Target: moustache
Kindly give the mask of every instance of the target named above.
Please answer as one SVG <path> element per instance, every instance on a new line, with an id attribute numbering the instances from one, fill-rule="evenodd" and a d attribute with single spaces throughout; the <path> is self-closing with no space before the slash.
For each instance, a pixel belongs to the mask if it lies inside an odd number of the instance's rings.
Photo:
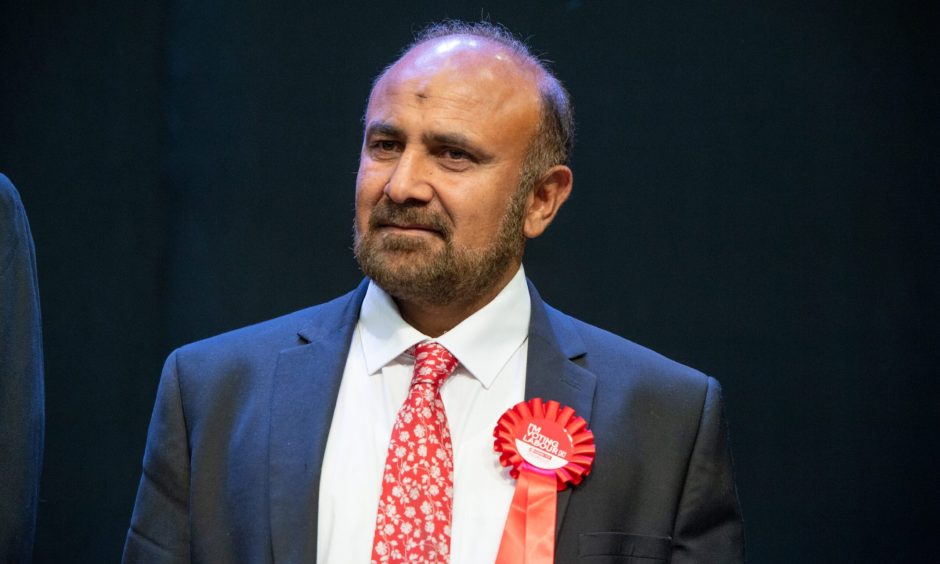
<path id="1" fill-rule="evenodd" d="M 416 204 L 412 203 L 398 204 L 388 200 L 382 200 L 374 207 L 371 213 L 369 222 L 370 228 L 374 229 L 389 225 L 400 226 L 418 226 L 438 233 L 445 241 L 449 241 L 453 233 L 453 229 L 450 223 L 443 214 L 428 210 L 423 204 Z"/>

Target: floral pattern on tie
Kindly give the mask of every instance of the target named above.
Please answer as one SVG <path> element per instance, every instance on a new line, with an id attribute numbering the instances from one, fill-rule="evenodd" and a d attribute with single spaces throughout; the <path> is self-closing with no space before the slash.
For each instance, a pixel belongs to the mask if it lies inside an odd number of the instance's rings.
<path id="1" fill-rule="evenodd" d="M 453 450 L 446 416 L 439 388 L 457 365 L 455 357 L 441 345 L 431 342 L 417 344 L 415 351 L 415 365 L 409 395 L 397 415 L 389 445 L 378 508 L 372 556 L 372 563 L 418 562 L 423 563 L 445 563 L 449 561 L 453 488 Z"/>

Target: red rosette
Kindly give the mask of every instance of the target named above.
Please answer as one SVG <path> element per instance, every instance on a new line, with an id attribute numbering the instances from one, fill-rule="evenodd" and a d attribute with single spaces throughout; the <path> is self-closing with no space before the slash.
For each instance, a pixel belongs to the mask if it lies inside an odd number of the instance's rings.
<path id="1" fill-rule="evenodd" d="M 540 397 L 519 403 L 506 411 L 497 423 L 494 433 L 495 440 L 494 447 L 503 466 L 509 467 L 511 476 L 518 479 L 521 471 L 525 470 L 544 475 L 554 475 L 558 491 L 564 490 L 568 484 L 577 485 L 589 474 L 596 452 L 593 433 L 588 429 L 586 421 L 575 414 L 574 410 L 555 401 L 544 402 Z"/>

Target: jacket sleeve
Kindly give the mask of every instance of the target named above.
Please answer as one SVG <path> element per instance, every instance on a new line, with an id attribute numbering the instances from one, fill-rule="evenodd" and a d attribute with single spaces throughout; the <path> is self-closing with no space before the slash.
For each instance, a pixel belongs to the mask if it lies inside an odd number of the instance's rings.
<path id="1" fill-rule="evenodd" d="M 43 451 L 44 415 L 43 359 L 39 296 L 34 245 L 24 208 L 16 190 L 6 177 L 0 173 L 0 562 L 31 562 L 32 558 Z"/>
<path id="2" fill-rule="evenodd" d="M 720 384 L 715 380 L 709 377 L 697 438 L 692 451 L 674 528 L 672 564 L 681 564 L 706 562 L 725 564 L 744 562 L 744 539 L 742 515 L 735 487 L 727 427 L 723 415 Z"/>
<path id="3" fill-rule="evenodd" d="M 181 563 L 190 561 L 189 494 L 190 460 L 189 443 L 177 368 L 177 353 L 173 352 L 166 361 L 159 386 L 155 405 L 148 433 L 142 475 L 122 559 L 123 563 Z"/>

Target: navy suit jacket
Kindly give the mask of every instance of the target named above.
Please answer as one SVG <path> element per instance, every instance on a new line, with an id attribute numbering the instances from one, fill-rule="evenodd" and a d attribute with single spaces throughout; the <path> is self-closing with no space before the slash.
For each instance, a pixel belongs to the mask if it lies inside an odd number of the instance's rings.
<path id="1" fill-rule="evenodd" d="M 319 473 L 352 334 L 367 285 L 365 280 L 356 291 L 330 302 L 186 346 L 171 354 L 164 369 L 149 432 L 141 482 L 124 552 L 124 562 L 316 562 Z M 556 562 L 681 563 L 734 563 L 743 561 L 743 531 L 723 419 L 719 385 L 715 380 L 614 335 L 574 319 L 546 305 L 530 283 L 532 308 L 528 347 L 526 398 L 539 397 L 569 405 L 585 418 L 595 435 L 597 456 L 591 473 L 578 487 L 559 493 L 556 533 Z"/>
<path id="2" fill-rule="evenodd" d="M 44 411 L 43 356 L 39 296 L 34 245 L 24 208 L 17 192 L 7 177 L 0 173 L 0 562 L 31 562 L 32 556 L 43 451 Z"/>

